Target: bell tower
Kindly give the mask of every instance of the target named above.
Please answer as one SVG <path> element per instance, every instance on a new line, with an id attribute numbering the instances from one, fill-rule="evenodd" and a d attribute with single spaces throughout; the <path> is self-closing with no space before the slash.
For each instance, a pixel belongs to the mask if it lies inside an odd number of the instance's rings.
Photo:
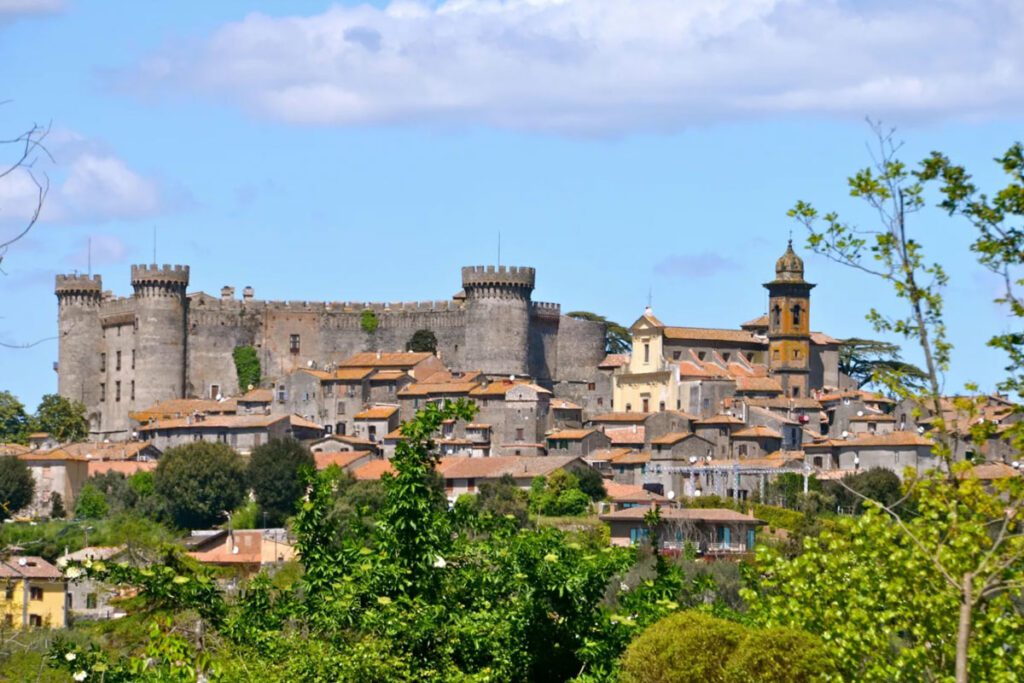
<path id="1" fill-rule="evenodd" d="M 785 253 L 777 260 L 775 279 L 763 285 L 769 292 L 769 325 L 768 329 L 769 349 L 769 367 L 773 376 L 778 378 L 787 398 L 801 398 L 809 395 L 810 352 L 810 332 L 809 319 L 810 291 L 815 285 L 804 281 L 804 265 L 802 259 L 793 251 L 791 239 Z"/>

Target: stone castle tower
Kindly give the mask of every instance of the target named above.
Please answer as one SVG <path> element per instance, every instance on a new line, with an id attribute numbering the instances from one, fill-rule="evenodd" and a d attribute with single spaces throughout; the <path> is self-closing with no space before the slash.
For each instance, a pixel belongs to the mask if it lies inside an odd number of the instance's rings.
<path id="1" fill-rule="evenodd" d="M 597 366 L 605 355 L 605 324 L 561 316 L 560 304 L 532 301 L 536 270 L 527 267 L 472 266 L 461 269 L 463 292 L 448 300 L 381 303 L 344 301 L 271 301 L 255 299 L 252 287 L 244 287 L 241 299 L 234 298 L 235 287 L 224 286 L 217 297 L 201 292 L 187 293 L 191 271 L 184 265 L 134 265 L 131 269 L 132 297 L 117 297 L 103 290 L 100 276 L 58 275 L 54 289 L 58 299 L 60 340 L 58 371 L 60 394 L 85 404 L 92 438 L 119 440 L 131 437 L 130 413 L 169 399 L 194 397 L 211 398 L 241 394 L 231 352 L 240 345 L 256 349 L 265 381 L 277 380 L 299 368 L 326 367 L 361 351 L 402 351 L 416 330 L 427 329 L 436 334 L 438 356 L 454 370 L 479 370 L 491 376 L 530 375 L 540 384 L 570 392 L 583 390 L 597 379 Z M 370 331 L 361 321 L 368 311 L 378 323 Z"/>
<path id="2" fill-rule="evenodd" d="M 802 259 L 793 251 L 791 239 L 785 253 L 777 261 L 775 279 L 763 285 L 769 292 L 769 367 L 773 375 L 779 379 L 785 396 L 795 398 L 808 397 L 811 356 L 811 339 L 809 322 L 810 306 L 810 291 L 815 285 L 804 281 L 804 265 Z"/>
<path id="3" fill-rule="evenodd" d="M 528 345 L 530 337 L 531 297 L 535 282 L 535 269 L 527 267 L 473 266 L 462 268 L 462 282 L 466 297 L 466 326 L 475 332 L 466 336 L 463 363 L 464 367 L 478 369 L 489 375 L 530 375 Z"/>

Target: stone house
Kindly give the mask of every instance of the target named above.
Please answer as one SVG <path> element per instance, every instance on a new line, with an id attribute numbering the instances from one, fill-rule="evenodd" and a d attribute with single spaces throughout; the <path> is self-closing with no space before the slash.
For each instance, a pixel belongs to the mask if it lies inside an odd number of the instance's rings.
<path id="1" fill-rule="evenodd" d="M 576 429 L 583 426 L 583 411 L 581 406 L 565 399 L 557 398 L 553 398 L 550 402 L 550 406 L 552 419 L 550 425 L 551 428 L 558 429 Z"/>
<path id="2" fill-rule="evenodd" d="M 847 440 L 833 441 L 833 450 L 832 457 L 837 469 L 858 471 L 879 468 L 889 469 L 902 478 L 905 469 L 909 467 L 921 474 L 928 470 L 941 466 L 941 462 L 932 452 L 934 443 L 931 439 L 912 432 L 893 432 L 886 434 L 870 434 Z"/>
<path id="3" fill-rule="evenodd" d="M 255 388 L 236 398 L 236 414 L 269 414 L 272 409 L 274 394 L 273 389 L 267 388 Z"/>
<path id="4" fill-rule="evenodd" d="M 12 555 L 0 561 L 0 618 L 6 628 L 20 629 L 33 628 L 65 628 L 67 624 L 67 584 L 61 571 L 41 557 Z"/>
<path id="5" fill-rule="evenodd" d="M 858 411 L 858 414 L 849 418 L 848 423 L 848 432 L 855 437 L 868 434 L 887 434 L 895 431 L 896 423 L 896 417 L 888 414 Z"/>
<path id="6" fill-rule="evenodd" d="M 85 455 L 68 452 L 59 448 L 49 451 L 24 453 L 16 457 L 27 465 L 33 477 L 35 488 L 33 499 L 29 505 L 18 513 L 32 517 L 49 517 L 52 507 L 54 494 L 60 494 L 65 511 L 73 510 L 79 493 L 88 477 L 89 460 Z"/>
<path id="7" fill-rule="evenodd" d="M 225 530 L 193 531 L 191 536 L 184 542 L 188 555 L 203 564 L 237 568 L 250 576 L 269 566 L 278 566 L 296 557 L 296 551 L 289 541 L 285 529 L 257 529 L 255 530 Z"/>
<path id="8" fill-rule="evenodd" d="M 397 405 L 378 405 L 366 409 L 354 415 L 354 436 L 367 439 L 372 442 L 380 441 L 386 435 L 399 427 L 399 409 Z"/>
<path id="9" fill-rule="evenodd" d="M 329 371 L 310 369 L 298 369 L 285 377 L 278 383 L 277 398 L 273 412 L 299 415 L 308 420 L 322 425 L 326 433 L 349 434 L 353 432 L 353 416 L 364 408 L 370 402 L 370 389 L 369 378 L 373 371 L 367 368 L 347 368 Z"/>
<path id="10" fill-rule="evenodd" d="M 67 590 L 67 608 L 74 617 L 88 619 L 107 619 L 124 616 L 125 612 L 111 605 L 111 599 L 121 596 L 121 591 L 111 585 L 86 577 L 82 577 L 68 583 Z M 69 562 L 101 561 L 110 562 L 123 561 L 126 554 L 124 546 L 108 547 L 88 546 L 77 551 L 62 555 L 58 561 L 58 565 L 63 566 Z"/>
<path id="11" fill-rule="evenodd" d="M 733 459 L 754 458 L 759 458 L 780 450 L 783 441 L 781 433 L 769 427 L 760 425 L 754 425 L 733 431 L 730 436 L 732 444 L 732 455 Z"/>
<path id="12" fill-rule="evenodd" d="M 612 512 L 633 507 L 648 507 L 655 504 L 662 506 L 670 506 L 674 503 L 666 497 L 637 485 L 623 484 L 613 481 L 606 481 L 604 484 L 607 495 L 606 497 L 608 512 Z"/>
<path id="13" fill-rule="evenodd" d="M 619 483 L 639 485 L 645 483 L 645 476 L 651 462 L 651 452 L 628 450 L 627 451 L 610 459 L 608 464 L 613 480 Z"/>
<path id="14" fill-rule="evenodd" d="M 239 452 L 245 454 L 273 439 L 294 438 L 301 441 L 319 438 L 324 433 L 321 426 L 298 416 L 278 415 L 197 415 L 192 417 L 150 421 L 138 428 L 142 438 L 153 443 L 160 451 L 197 441 L 226 443 Z"/>
<path id="15" fill-rule="evenodd" d="M 553 455 L 569 455 L 577 457 L 585 457 L 597 450 L 608 448 L 611 443 L 609 438 L 603 433 L 593 428 L 586 429 L 565 429 L 549 434 L 547 438 L 548 451 Z"/>
<path id="16" fill-rule="evenodd" d="M 590 468 L 582 459 L 574 456 L 555 455 L 542 458 L 527 456 L 497 456 L 485 458 L 445 457 L 439 462 L 438 470 L 445 482 L 446 493 L 453 502 L 458 496 L 467 493 L 477 493 L 481 484 L 488 481 L 496 481 L 507 475 L 511 476 L 520 489 L 529 490 L 534 479 L 539 476 L 547 477 L 560 470 L 572 472 Z"/>
<path id="17" fill-rule="evenodd" d="M 744 421 L 734 415 L 724 414 L 719 414 L 711 417 L 696 420 L 693 427 L 694 433 L 703 439 L 713 444 L 713 457 L 724 459 L 731 457 L 731 438 L 733 433 L 746 427 Z"/>
<path id="18" fill-rule="evenodd" d="M 682 552 L 688 543 L 703 556 L 726 556 L 753 552 L 756 545 L 756 529 L 766 523 L 751 516 L 728 509 L 712 508 L 682 508 L 660 506 L 660 513 L 662 521 L 657 530 L 660 550 L 672 552 Z M 634 545 L 649 539 L 649 531 L 643 519 L 650 510 L 650 506 L 636 506 L 601 515 L 600 519 L 609 525 L 612 546 Z"/>
<path id="19" fill-rule="evenodd" d="M 662 461 L 668 460 L 684 462 L 690 462 L 691 458 L 702 460 L 714 450 L 714 444 L 706 439 L 689 432 L 672 432 L 652 440 L 651 455 L 652 459 Z"/>

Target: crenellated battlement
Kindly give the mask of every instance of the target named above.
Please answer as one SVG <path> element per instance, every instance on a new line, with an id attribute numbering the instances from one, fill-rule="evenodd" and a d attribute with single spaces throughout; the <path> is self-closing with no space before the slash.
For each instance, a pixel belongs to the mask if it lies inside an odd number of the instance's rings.
<path id="1" fill-rule="evenodd" d="M 76 298 L 94 299 L 98 302 L 102 294 L 102 280 L 100 275 L 89 275 L 66 274 L 56 276 L 55 283 L 55 293 L 61 301 Z"/>
<path id="2" fill-rule="evenodd" d="M 560 317 L 561 306 L 557 303 L 545 302 L 531 302 L 531 315 L 535 317 L 551 317 L 555 318 Z"/>
<path id="3" fill-rule="evenodd" d="M 531 289 L 535 286 L 535 269 L 531 267 L 505 266 L 468 266 L 462 268 L 462 281 L 465 288 L 484 286 L 502 286 L 527 287 Z"/>
<path id="4" fill-rule="evenodd" d="M 134 287 L 149 285 L 187 287 L 189 280 L 189 265 L 173 265 L 165 264 L 161 266 L 154 264 L 147 265 L 143 264 L 131 265 L 131 282 Z"/>

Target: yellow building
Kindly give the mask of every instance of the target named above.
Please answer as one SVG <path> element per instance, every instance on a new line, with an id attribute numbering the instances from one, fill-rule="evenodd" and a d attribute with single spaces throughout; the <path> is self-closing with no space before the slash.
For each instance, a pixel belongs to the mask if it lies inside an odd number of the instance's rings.
<path id="1" fill-rule="evenodd" d="M 66 582 L 59 569 L 42 558 L 33 556 L 12 556 L 0 561 L 0 616 L 4 627 L 23 628 L 28 627 L 51 628 L 65 628 L 67 597 Z"/>

